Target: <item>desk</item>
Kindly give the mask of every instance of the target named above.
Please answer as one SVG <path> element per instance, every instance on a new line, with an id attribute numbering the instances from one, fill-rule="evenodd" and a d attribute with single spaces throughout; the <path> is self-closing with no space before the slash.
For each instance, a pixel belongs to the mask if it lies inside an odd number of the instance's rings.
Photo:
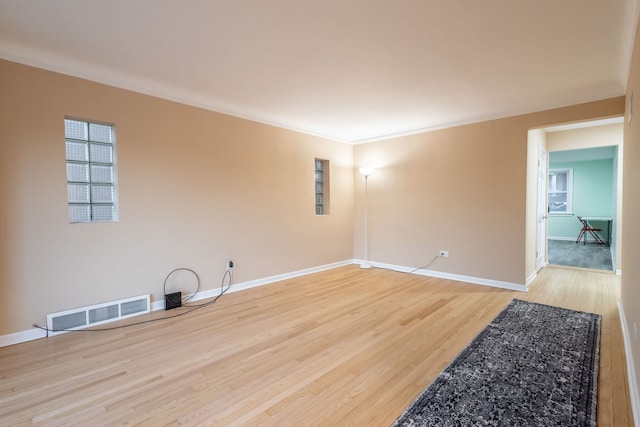
<path id="1" fill-rule="evenodd" d="M 590 223 L 593 222 L 607 222 L 607 245 L 609 245 L 610 247 L 611 241 L 612 217 L 608 217 L 588 216 L 581 217 L 585 220 Z"/>

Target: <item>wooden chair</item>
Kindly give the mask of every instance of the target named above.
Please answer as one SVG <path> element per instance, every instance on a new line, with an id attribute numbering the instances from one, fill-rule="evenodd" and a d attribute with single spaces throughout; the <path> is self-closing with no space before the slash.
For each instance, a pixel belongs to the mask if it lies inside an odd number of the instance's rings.
<path id="1" fill-rule="evenodd" d="M 576 243 L 579 243 L 582 238 L 583 240 L 583 244 L 587 245 L 586 244 L 587 240 L 587 234 L 591 234 L 597 244 L 602 244 L 606 243 L 595 233 L 602 231 L 602 229 L 593 227 L 589 224 L 587 220 L 583 219 L 581 216 L 577 216 L 578 220 L 582 223 L 582 228 L 578 237 L 576 240 Z"/>

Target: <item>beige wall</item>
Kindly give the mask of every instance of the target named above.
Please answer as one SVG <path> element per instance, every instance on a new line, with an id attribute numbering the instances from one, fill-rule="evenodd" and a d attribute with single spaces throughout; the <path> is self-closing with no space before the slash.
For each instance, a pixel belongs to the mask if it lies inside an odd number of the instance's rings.
<path id="1" fill-rule="evenodd" d="M 627 325 L 631 338 L 632 362 L 635 367 L 636 378 L 631 379 L 637 389 L 640 385 L 640 346 L 634 338 L 634 325 L 640 328 L 640 265 L 638 261 L 640 257 L 640 204 L 640 62 L 640 33 L 636 33 L 634 49 L 627 88 L 627 106 L 633 94 L 633 107 L 634 113 L 631 123 L 628 124 L 629 108 L 626 113 L 624 136 L 623 208 L 624 233 L 622 237 L 622 280 L 621 301 L 624 311 Z"/>
<path id="2" fill-rule="evenodd" d="M 535 239 L 528 238 L 536 216 L 526 214 L 528 130 L 545 126 L 622 115 L 624 111 L 624 99 L 620 97 L 608 100 L 446 129 L 355 146 L 354 161 L 356 166 L 372 166 L 378 169 L 369 179 L 370 211 L 370 257 L 372 261 L 410 267 L 422 267 L 441 249 L 449 250 L 450 258 L 438 258 L 429 268 L 440 272 L 518 284 L 524 284 L 535 264 Z M 363 258 L 363 178 L 355 175 L 355 258 Z"/>
<path id="3" fill-rule="evenodd" d="M 616 123 L 568 130 L 547 132 L 548 152 L 591 148 L 607 146 L 616 146 L 622 144 L 623 140 L 624 126 L 622 123 Z"/>
<path id="4" fill-rule="evenodd" d="M 176 267 L 191 267 L 200 274 L 204 289 L 218 288 L 228 259 L 236 261 L 235 281 L 242 282 L 352 259 L 353 250 L 353 195 L 352 146 L 236 118 L 5 61 L 0 61 L 0 195 L 0 335 L 26 330 L 52 312 L 151 292 L 155 299 L 161 298 L 164 276 Z M 120 208 L 119 223 L 67 224 L 64 115 L 116 123 Z M 314 203 L 314 157 L 331 160 L 331 216 L 316 216 Z"/>

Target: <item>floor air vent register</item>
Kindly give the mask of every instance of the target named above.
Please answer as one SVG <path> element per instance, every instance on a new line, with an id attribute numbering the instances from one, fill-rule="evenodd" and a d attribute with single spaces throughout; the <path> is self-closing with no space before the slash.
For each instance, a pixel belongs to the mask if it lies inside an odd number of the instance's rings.
<path id="1" fill-rule="evenodd" d="M 50 336 L 67 332 L 71 330 L 78 330 L 131 317 L 150 312 L 150 294 L 119 300 L 55 313 L 47 315 L 47 327 L 50 331 Z"/>

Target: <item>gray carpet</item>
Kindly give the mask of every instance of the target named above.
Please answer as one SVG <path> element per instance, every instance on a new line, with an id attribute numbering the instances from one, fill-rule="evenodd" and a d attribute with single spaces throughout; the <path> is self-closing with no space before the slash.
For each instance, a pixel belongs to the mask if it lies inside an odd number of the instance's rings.
<path id="1" fill-rule="evenodd" d="M 455 359 L 393 424 L 393 426 L 583 426 L 596 426 L 597 387 L 601 315 L 586 313 L 514 299 Z"/>
<path id="2" fill-rule="evenodd" d="M 570 266 L 594 269 L 612 271 L 613 269 L 610 248 L 608 245 L 593 243 L 588 243 L 585 245 L 581 243 L 577 244 L 573 241 L 552 240 L 548 239 L 548 260 L 549 264 Z"/>

